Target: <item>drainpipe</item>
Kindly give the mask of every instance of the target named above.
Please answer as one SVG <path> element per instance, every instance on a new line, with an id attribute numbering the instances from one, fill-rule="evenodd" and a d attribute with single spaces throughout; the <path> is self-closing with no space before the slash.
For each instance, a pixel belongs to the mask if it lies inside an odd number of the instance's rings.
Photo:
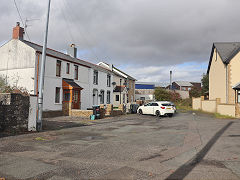
<path id="1" fill-rule="evenodd" d="M 120 105 L 121 103 L 121 85 L 122 79 L 120 79 Z"/>
<path id="2" fill-rule="evenodd" d="M 225 68 L 226 66 L 226 102 L 228 105 L 228 84 L 229 86 L 228 81 L 228 77 L 229 79 L 228 74 L 228 64 L 226 64 Z"/>

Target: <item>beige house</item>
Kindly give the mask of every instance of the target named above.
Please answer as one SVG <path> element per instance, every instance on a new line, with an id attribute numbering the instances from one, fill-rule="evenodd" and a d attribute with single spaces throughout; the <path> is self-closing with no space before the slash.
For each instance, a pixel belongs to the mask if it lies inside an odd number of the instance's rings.
<path id="1" fill-rule="evenodd" d="M 214 43 L 212 49 L 207 72 L 209 76 L 209 100 L 215 100 L 219 97 L 220 103 L 225 104 L 235 104 L 236 108 L 236 117 L 239 113 L 240 97 L 240 42 L 236 43 L 237 42 L 231 43 Z"/>

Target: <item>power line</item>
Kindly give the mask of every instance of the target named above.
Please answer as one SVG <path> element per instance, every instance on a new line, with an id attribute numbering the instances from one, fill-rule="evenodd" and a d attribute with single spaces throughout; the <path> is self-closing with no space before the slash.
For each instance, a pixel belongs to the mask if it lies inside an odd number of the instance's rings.
<path id="1" fill-rule="evenodd" d="M 99 62 L 100 60 L 97 55 L 95 51 L 92 50 L 94 49 L 92 49 L 90 44 L 89 44 L 87 39 L 86 36 L 85 37 L 83 33 L 80 29 L 78 32 L 80 33 L 76 35 L 79 35 L 80 34 L 83 39 L 85 42 L 85 43 L 89 48 L 89 49 L 92 53 L 97 59 Z M 68 7 L 71 11 L 71 13 L 66 13 L 68 14 L 70 19 L 74 19 L 75 18 L 71 18 L 70 15 L 75 15 L 78 19 L 78 15 L 77 17 L 74 11 L 70 6 L 67 1 L 63 0 L 62 0 L 63 4 L 63 7 L 64 5 L 66 10 L 67 8 Z M 90 36 L 89 33 L 88 36 Z"/>
<path id="2" fill-rule="evenodd" d="M 75 43 L 72 32 L 70 26 L 70 24 L 68 22 L 67 16 L 66 16 L 64 11 L 63 10 L 63 9 L 60 5 L 59 3 L 59 6 L 63 15 L 63 18 L 67 26 L 68 33 L 70 37 L 71 41 L 71 43 L 74 43 L 75 45 Z"/>
<path id="3" fill-rule="evenodd" d="M 20 19 L 22 23 L 23 26 L 24 24 L 24 23 L 19 10 L 17 4 L 15 0 L 13 0 L 17 11 Z M 26 34 L 29 40 L 30 40 L 30 38 L 26 30 L 25 28 L 25 30 Z"/>

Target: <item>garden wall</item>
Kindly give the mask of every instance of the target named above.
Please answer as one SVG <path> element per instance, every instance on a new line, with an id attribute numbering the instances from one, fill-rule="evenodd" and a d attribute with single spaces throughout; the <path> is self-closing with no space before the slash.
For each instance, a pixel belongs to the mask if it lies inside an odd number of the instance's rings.
<path id="1" fill-rule="evenodd" d="M 29 96 L 25 96 L 21 94 L 16 94 L 2 93 L 4 94 L 0 94 L 0 127 L 1 131 L 8 130 L 27 129 L 28 127 L 29 108 L 30 106 L 30 98 Z"/>
<path id="2" fill-rule="evenodd" d="M 192 98 L 192 108 L 195 110 L 201 110 L 207 112 L 214 113 L 218 113 L 222 115 L 226 115 L 234 117 L 238 117 L 240 116 L 239 111 L 240 113 L 240 109 L 238 104 L 222 104 L 220 98 L 216 98 L 216 100 L 204 100 L 204 98 L 203 96 L 199 98 Z"/>

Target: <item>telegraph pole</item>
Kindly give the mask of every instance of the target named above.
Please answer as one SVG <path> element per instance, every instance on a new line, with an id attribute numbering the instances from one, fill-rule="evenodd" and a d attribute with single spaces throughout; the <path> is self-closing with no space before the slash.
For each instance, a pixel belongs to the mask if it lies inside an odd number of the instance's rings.
<path id="1" fill-rule="evenodd" d="M 48 0 L 48 8 L 46 20 L 46 24 L 44 38 L 42 53 L 41 67 L 40 76 L 39 84 L 39 88 L 38 93 L 39 91 L 38 98 L 38 111 L 37 126 L 37 131 L 41 131 L 42 129 L 42 120 L 43 102 L 43 96 L 44 82 L 45 70 L 46 52 L 47 42 L 48 32 L 49 16 L 50 10 L 50 6 L 51 0 Z"/>

